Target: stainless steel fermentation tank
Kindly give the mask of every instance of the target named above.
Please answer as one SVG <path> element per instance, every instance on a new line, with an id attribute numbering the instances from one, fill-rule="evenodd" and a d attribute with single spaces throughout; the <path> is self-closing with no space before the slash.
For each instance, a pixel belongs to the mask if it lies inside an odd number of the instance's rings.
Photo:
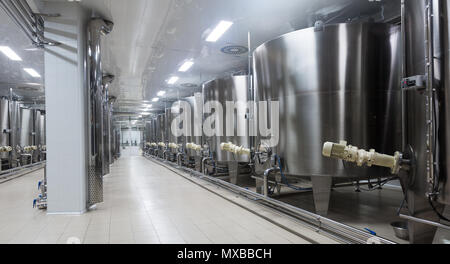
<path id="1" fill-rule="evenodd" d="M 32 110 L 33 116 L 33 121 L 32 140 L 33 138 L 32 146 L 35 146 L 36 148 L 32 155 L 33 160 L 33 163 L 38 162 L 40 158 L 40 136 L 41 130 L 40 132 L 41 120 L 41 111 L 37 110 Z"/>
<path id="2" fill-rule="evenodd" d="M 185 135 L 183 144 L 184 144 L 183 148 L 186 149 L 186 153 L 188 157 L 193 158 L 201 156 L 201 151 L 197 151 L 192 149 L 187 149 L 186 144 L 189 143 L 193 143 L 200 146 L 202 145 L 202 139 L 203 125 L 202 121 L 203 117 L 203 107 L 202 94 L 197 92 L 194 96 L 188 97 L 184 99 L 189 105 L 191 112 L 190 120 L 189 135 Z"/>
<path id="3" fill-rule="evenodd" d="M 45 148 L 45 113 L 41 110 L 31 109 L 22 105 L 19 101 L 2 98 L 0 101 L 0 146 L 2 149 L 0 156 L 2 160 L 2 168 L 12 168 L 40 161 L 45 159 L 42 146 Z"/>
<path id="4" fill-rule="evenodd" d="M 46 160 L 46 150 L 47 152 L 46 143 L 46 115 L 44 111 L 39 112 L 41 113 L 39 123 L 39 136 L 37 140 L 38 140 L 39 154 L 39 161 Z"/>
<path id="5" fill-rule="evenodd" d="M 156 142 L 158 145 L 157 156 L 161 158 L 164 158 L 164 153 L 166 150 L 167 143 L 167 139 L 165 131 L 166 131 L 165 126 L 166 121 L 165 120 L 165 114 L 158 114 L 156 118 L 155 133 L 155 138 Z M 160 144 L 164 144 L 166 146 L 161 146 Z"/>
<path id="6" fill-rule="evenodd" d="M 178 110 L 175 106 L 175 108 L 170 107 L 165 109 L 165 118 L 164 129 L 168 145 L 168 150 L 166 154 L 166 158 L 172 161 L 175 161 L 176 155 L 178 152 L 178 148 L 172 147 L 171 148 L 172 144 L 178 145 L 180 142 L 180 137 L 175 135 L 174 131 L 172 131 L 172 122 L 173 122 L 178 111 Z M 177 112 L 173 113 L 174 109 Z"/>
<path id="7" fill-rule="evenodd" d="M 34 111 L 30 109 L 21 107 L 20 110 L 20 126 L 19 131 L 20 135 L 19 139 L 20 153 L 20 160 L 22 165 L 29 164 L 33 162 L 33 155 L 34 151 L 26 151 L 24 148 L 34 146 Z"/>
<path id="8" fill-rule="evenodd" d="M 180 166 L 182 165 L 194 168 L 198 171 L 201 171 L 202 150 L 194 149 L 193 150 L 192 145 L 199 146 L 201 147 L 202 141 L 202 121 L 203 117 L 202 113 L 203 109 L 202 105 L 203 103 L 201 93 L 195 93 L 193 96 L 187 97 L 174 103 L 172 106 L 173 119 L 177 122 L 179 133 L 183 133 L 178 139 L 178 143 L 179 147 L 176 161 Z"/>
<path id="9" fill-rule="evenodd" d="M 153 119 L 152 119 L 145 121 L 145 143 L 154 143 L 155 141 L 154 142 L 153 125 Z"/>
<path id="10" fill-rule="evenodd" d="M 248 116 L 249 109 L 247 107 L 249 97 L 248 80 L 248 76 L 244 75 L 240 76 L 234 76 L 216 79 L 208 82 L 203 85 L 203 105 L 204 119 L 209 117 L 218 113 L 217 109 L 206 109 L 205 104 L 213 102 L 218 102 L 222 107 L 223 112 L 219 124 L 215 123 L 212 126 L 215 135 L 211 136 L 204 134 L 203 141 L 208 147 L 214 161 L 219 163 L 232 161 L 243 162 L 249 162 L 250 157 L 247 155 L 238 155 L 225 151 L 221 150 L 221 144 L 231 142 L 235 144 L 246 148 L 250 148 L 250 142 Z M 227 102 L 233 104 L 233 109 L 227 109 Z M 227 129 L 232 132 L 227 135 Z"/>
<path id="11" fill-rule="evenodd" d="M 404 149 L 404 155 L 412 161 L 409 171 L 401 171 L 401 180 L 407 206 L 409 237 L 411 243 L 429 243 L 433 241 L 437 243 L 443 243 L 449 239 L 450 232 L 432 225 L 440 222 L 439 213 L 450 219 L 450 165 L 450 157 L 449 153 L 450 145 L 450 24 L 449 16 L 450 10 L 449 1 L 433 0 L 408 0 L 402 2 L 402 17 L 404 45 L 403 68 L 403 78 L 423 78 L 424 84 L 410 87 L 408 83 L 404 83 L 404 114 L 405 118 Z M 437 211 L 433 211 L 432 203 Z"/>
<path id="12" fill-rule="evenodd" d="M 9 100 L 3 98 L 1 99 L 0 100 L 0 130 L 1 128 L 0 135 L 0 147 L 9 146 L 10 146 L 10 132 L 9 111 L 9 104 L 10 104 Z M 8 161 L 11 155 L 7 152 L 2 152 L 1 154 L 0 152 L 0 157 L 2 161 L 2 168 L 4 167 L 3 164 L 4 159 Z"/>
<path id="13" fill-rule="evenodd" d="M 19 102 L 15 100 L 11 100 L 9 103 L 9 109 L 10 131 L 10 145 L 13 149 L 10 155 L 11 155 L 11 167 L 15 168 L 16 167 L 20 166 L 19 159 L 20 161 L 20 154 L 19 152 L 20 148 L 19 144 L 20 134 L 20 104 Z"/>
<path id="14" fill-rule="evenodd" d="M 378 168 L 362 168 L 322 157 L 322 146 L 325 141 L 333 141 L 346 140 L 357 146 L 367 149 L 373 148 L 380 152 L 392 154 L 401 147 L 401 95 L 399 86 L 401 75 L 401 50 L 400 28 L 393 25 L 377 23 L 328 24 L 322 28 L 309 28 L 289 33 L 262 45 L 255 50 L 253 57 L 255 101 L 279 101 L 279 107 L 279 135 L 279 143 L 272 148 L 273 154 L 280 158 L 283 173 L 287 176 L 311 176 L 316 210 L 320 214 L 327 214 L 333 176 L 359 179 L 388 176 L 390 171 Z M 255 147 L 264 139 L 259 132 Z M 270 102 L 267 109 L 268 117 L 271 112 Z M 272 125 L 270 117 L 267 121 L 269 129 Z"/>
<path id="15" fill-rule="evenodd" d="M 237 184 L 239 177 L 249 175 L 249 168 L 250 156 L 245 154 L 241 155 L 222 150 L 221 143 L 230 143 L 248 149 L 251 147 L 251 140 L 249 132 L 249 124 L 248 119 L 250 110 L 248 104 L 249 97 L 248 76 L 244 75 L 220 78 L 210 81 L 204 84 L 202 89 L 203 101 L 203 110 L 204 122 L 203 145 L 207 147 L 207 151 L 209 155 L 207 162 L 204 162 L 203 172 L 218 175 L 227 175 L 233 184 Z M 209 124 L 208 119 L 215 117 L 215 121 Z M 206 133 L 208 130 L 212 130 L 210 134 Z"/>

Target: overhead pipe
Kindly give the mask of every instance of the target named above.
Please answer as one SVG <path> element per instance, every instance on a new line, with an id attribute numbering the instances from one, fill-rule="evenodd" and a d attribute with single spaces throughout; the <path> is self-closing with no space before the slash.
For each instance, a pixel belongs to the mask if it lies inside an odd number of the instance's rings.
<path id="1" fill-rule="evenodd" d="M 41 48 L 46 45 L 52 46 L 56 46 L 62 44 L 60 43 L 49 40 L 44 37 L 44 25 L 43 14 L 38 14 L 34 13 L 28 4 L 25 0 L 18 0 L 14 1 L 10 0 L 0 0 L 0 6 L 12 20 L 24 33 L 31 41 L 35 46 Z M 57 15 L 51 15 L 54 16 L 59 16 Z"/>

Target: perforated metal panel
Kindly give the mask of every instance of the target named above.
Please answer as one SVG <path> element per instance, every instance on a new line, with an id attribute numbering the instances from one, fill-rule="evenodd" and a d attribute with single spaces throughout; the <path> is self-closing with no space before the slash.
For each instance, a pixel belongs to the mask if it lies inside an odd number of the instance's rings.
<path id="1" fill-rule="evenodd" d="M 101 175 L 103 174 L 97 170 L 96 170 L 95 166 L 89 166 L 88 177 L 88 205 L 89 207 L 99 203 L 103 202 L 103 180 Z"/>

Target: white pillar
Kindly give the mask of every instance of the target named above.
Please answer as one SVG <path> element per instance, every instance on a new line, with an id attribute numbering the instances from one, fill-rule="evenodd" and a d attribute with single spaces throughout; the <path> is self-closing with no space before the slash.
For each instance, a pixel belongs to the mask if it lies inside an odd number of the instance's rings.
<path id="1" fill-rule="evenodd" d="M 45 58 L 45 81 L 47 124 L 47 148 L 48 214 L 81 214 L 86 212 L 87 182 L 87 132 L 86 128 L 87 110 L 87 85 L 85 79 L 86 37 L 86 29 L 88 18 L 87 12 L 81 8 L 79 4 L 71 3 L 46 2 L 41 8 L 47 13 L 60 13 L 60 17 L 46 19 L 46 31 L 45 35 L 48 39 L 61 42 L 62 46 L 54 47 L 46 47 Z"/>

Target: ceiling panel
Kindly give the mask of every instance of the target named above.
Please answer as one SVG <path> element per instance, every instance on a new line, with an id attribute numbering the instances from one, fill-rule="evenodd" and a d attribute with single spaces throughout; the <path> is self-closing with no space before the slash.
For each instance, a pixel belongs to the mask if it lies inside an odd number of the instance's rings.
<path id="1" fill-rule="evenodd" d="M 285 33 L 312 26 L 316 20 L 322 20 L 329 24 L 371 18 L 381 20 L 381 2 L 362 0 L 209 0 L 83 0 L 81 4 L 93 12 L 93 16 L 101 16 L 114 22 L 115 26 L 113 32 L 104 39 L 103 63 L 105 71 L 116 75 L 116 80 L 111 86 L 111 94 L 117 97 L 116 109 L 129 111 L 133 106 L 137 110 L 142 103 L 149 104 L 160 90 L 166 91 L 166 98 L 157 103 L 151 103 L 156 110 L 166 107 L 165 99 L 170 101 L 187 96 L 200 89 L 203 82 L 217 77 L 244 71 L 248 68 L 248 53 L 237 55 L 224 54 L 220 51 L 224 46 L 235 45 L 247 47 L 249 31 L 251 35 L 251 51 L 263 43 Z M 209 43 L 204 40 L 220 20 L 228 20 L 234 23 L 230 30 L 216 43 Z M 385 16 L 399 13 L 400 0 L 385 1 Z M 186 73 L 177 72 L 180 65 L 187 59 L 193 59 L 196 64 Z M 166 81 L 173 75 L 181 77 L 175 85 L 168 85 Z"/>
<path id="2" fill-rule="evenodd" d="M 23 61 L 13 61 L 0 52 L 0 96 L 9 96 L 10 92 L 10 88 L 12 88 L 15 95 L 29 99 L 43 99 L 44 89 L 43 85 L 44 81 L 44 54 L 43 50 L 38 49 L 31 45 L 30 41 L 24 34 L 12 21 L 0 7 L 0 46 L 6 46 L 11 48 Z M 33 68 L 43 77 L 37 78 L 32 77 L 23 70 L 23 68 Z"/>

